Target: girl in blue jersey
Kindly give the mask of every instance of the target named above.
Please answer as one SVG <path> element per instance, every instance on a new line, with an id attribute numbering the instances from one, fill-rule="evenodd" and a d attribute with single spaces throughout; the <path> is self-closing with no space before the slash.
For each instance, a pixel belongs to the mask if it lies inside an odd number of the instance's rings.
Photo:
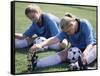
<path id="1" fill-rule="evenodd" d="M 82 53 L 83 51 L 83 56 L 82 60 L 84 64 L 84 65 L 92 63 L 96 58 L 96 38 L 93 31 L 92 25 L 85 19 L 79 19 L 74 16 L 73 15 L 68 13 L 69 14 L 65 14 L 65 16 L 61 19 L 60 24 L 62 31 L 58 34 L 52 38 L 50 38 L 44 42 L 43 43 L 32 46 L 32 47 L 35 51 L 38 48 L 40 48 L 46 45 L 50 45 L 54 43 L 57 43 L 63 40 L 64 38 L 67 39 L 68 43 L 71 43 L 71 46 L 69 47 L 76 47 L 80 49 L 81 49 Z M 44 58 L 37 61 L 36 67 L 45 67 L 55 65 L 64 61 L 66 61 L 67 57 L 67 49 L 66 51 L 67 47 L 66 49 L 62 51 L 57 53 L 57 54 L 47 57 Z M 76 64 L 73 66 L 71 66 L 71 68 L 78 65 Z M 32 52 L 32 50 L 28 50 L 31 52 Z"/>
<path id="2" fill-rule="evenodd" d="M 25 14 L 32 22 L 31 26 L 29 26 L 29 28 L 22 34 L 24 35 L 20 35 L 16 33 L 15 36 L 16 40 L 15 38 L 15 47 L 17 48 L 21 48 L 26 47 L 32 44 L 32 37 L 35 33 L 37 36 L 41 36 L 47 38 L 54 36 L 60 32 L 61 30 L 59 26 L 59 20 L 60 22 L 59 18 L 51 14 L 43 13 L 39 6 L 36 5 L 36 4 L 32 4 L 28 6 L 25 10 Z M 55 49 L 59 49 L 61 44 L 59 43 L 58 43 L 54 45 L 55 47 L 54 46 Z M 53 46 L 52 44 L 51 48 L 53 48 Z M 63 42 L 62 45 L 64 46 Z"/>

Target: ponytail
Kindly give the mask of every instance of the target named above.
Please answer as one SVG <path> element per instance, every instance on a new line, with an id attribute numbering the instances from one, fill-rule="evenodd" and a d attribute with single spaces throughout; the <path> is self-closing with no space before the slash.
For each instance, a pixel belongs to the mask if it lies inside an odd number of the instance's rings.
<path id="1" fill-rule="evenodd" d="M 75 18 L 77 17 L 72 14 L 68 12 L 67 13 L 66 12 L 64 16 L 71 17 L 69 18 L 77 19 Z"/>

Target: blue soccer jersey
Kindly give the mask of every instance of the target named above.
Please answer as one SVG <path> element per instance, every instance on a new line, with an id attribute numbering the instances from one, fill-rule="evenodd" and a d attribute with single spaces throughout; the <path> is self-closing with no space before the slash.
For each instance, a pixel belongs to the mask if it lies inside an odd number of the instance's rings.
<path id="1" fill-rule="evenodd" d="M 90 23 L 85 19 L 80 19 L 79 22 L 79 31 L 73 35 L 68 35 L 67 33 L 63 32 L 60 33 L 55 36 L 61 41 L 65 38 L 71 43 L 71 46 L 77 47 L 81 49 L 87 48 L 85 47 L 89 44 L 93 44 L 96 43 L 96 37 L 93 31 L 93 29 Z"/>
<path id="2" fill-rule="evenodd" d="M 59 24 L 60 21 L 59 18 L 51 14 L 43 13 L 42 18 L 42 26 L 41 27 L 37 24 L 34 22 L 32 22 L 32 25 L 25 31 L 23 35 L 30 37 L 32 37 L 32 35 L 37 34 L 38 36 L 42 36 L 47 38 L 57 35 L 61 30 Z"/>

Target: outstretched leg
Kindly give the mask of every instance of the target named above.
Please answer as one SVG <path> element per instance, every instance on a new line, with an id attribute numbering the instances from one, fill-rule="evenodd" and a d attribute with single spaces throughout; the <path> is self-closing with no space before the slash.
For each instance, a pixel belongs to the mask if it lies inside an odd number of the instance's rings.
<path id="1" fill-rule="evenodd" d="M 32 44 L 33 41 L 37 36 L 34 35 L 30 38 L 26 36 L 23 36 L 23 35 L 19 33 L 15 33 L 15 48 L 22 48 L 27 47 Z"/>
<path id="2" fill-rule="evenodd" d="M 38 58 L 36 62 L 37 62 L 36 65 L 37 66 L 33 66 L 39 68 L 43 67 L 47 67 L 51 66 L 56 65 L 66 60 L 67 58 L 67 54 L 66 50 L 64 50 L 62 51 L 50 56 L 42 58 L 38 60 Z M 34 62 L 32 60 L 33 64 L 34 65 Z"/>

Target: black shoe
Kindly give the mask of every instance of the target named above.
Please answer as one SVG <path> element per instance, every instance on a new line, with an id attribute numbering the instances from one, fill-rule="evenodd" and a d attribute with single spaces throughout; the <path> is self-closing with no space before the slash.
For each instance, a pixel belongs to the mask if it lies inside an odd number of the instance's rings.
<path id="1" fill-rule="evenodd" d="M 28 63 L 27 67 L 29 68 L 27 69 L 29 73 L 33 71 L 35 69 L 37 61 L 38 56 L 36 56 L 36 52 L 32 53 L 29 52 L 27 56 Z"/>
<path id="2" fill-rule="evenodd" d="M 36 52 L 32 57 L 32 69 L 34 70 L 36 67 L 38 56 L 37 57 Z"/>
<path id="3" fill-rule="evenodd" d="M 78 62 L 74 62 L 76 63 L 71 63 L 69 66 L 68 72 L 69 71 L 75 71 L 79 70 L 79 67 Z"/>
<path id="4" fill-rule="evenodd" d="M 82 56 L 81 55 L 78 59 L 78 63 L 80 68 L 80 70 L 87 70 L 88 69 L 87 64 L 83 64 Z"/>

